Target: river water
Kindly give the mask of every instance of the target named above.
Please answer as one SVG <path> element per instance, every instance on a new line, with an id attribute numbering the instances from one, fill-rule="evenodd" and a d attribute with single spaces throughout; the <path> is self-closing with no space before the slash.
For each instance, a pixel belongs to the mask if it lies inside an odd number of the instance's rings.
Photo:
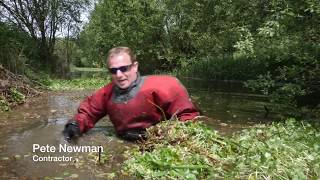
<path id="1" fill-rule="evenodd" d="M 132 177 L 127 177 L 120 172 L 121 164 L 124 159 L 123 152 L 133 146 L 134 144 L 122 140 L 116 137 L 112 126 L 107 118 L 103 118 L 93 129 L 78 140 L 76 145 L 65 142 L 62 135 L 62 131 L 67 120 L 72 117 L 82 99 L 94 91 L 72 91 L 48 92 L 9 112 L 1 113 L 0 120 L 0 153 L 1 157 L 0 162 L 0 179 L 20 179 L 24 178 L 31 179 L 106 179 L 132 179 Z M 230 135 L 235 132 L 258 123 L 265 123 L 272 119 L 272 114 L 266 119 L 264 105 L 267 105 L 265 97 L 250 92 L 242 87 L 241 83 L 232 83 L 196 80 L 181 78 L 181 80 L 188 90 L 193 99 L 195 100 L 205 116 L 210 117 L 206 122 L 209 126 L 223 134 Z M 104 152 L 102 157 L 98 160 L 98 152 L 60 152 L 59 145 L 65 145 L 73 147 L 78 146 L 95 147 L 102 146 Z M 60 157 L 64 156 L 71 159 L 70 161 L 44 162 L 38 157 Z M 40 152 L 39 146 L 43 146 L 45 152 Z M 50 147 L 56 149 L 50 153 Z"/>

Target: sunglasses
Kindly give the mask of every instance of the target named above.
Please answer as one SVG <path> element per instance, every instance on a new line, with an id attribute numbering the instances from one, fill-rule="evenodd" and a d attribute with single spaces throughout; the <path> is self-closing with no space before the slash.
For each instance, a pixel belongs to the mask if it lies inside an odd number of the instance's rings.
<path id="1" fill-rule="evenodd" d="M 109 68 L 110 73 L 112 74 L 116 74 L 119 69 L 122 73 L 129 71 L 131 67 L 133 64 L 129 64 L 131 65 L 122 66 L 117 68 Z"/>

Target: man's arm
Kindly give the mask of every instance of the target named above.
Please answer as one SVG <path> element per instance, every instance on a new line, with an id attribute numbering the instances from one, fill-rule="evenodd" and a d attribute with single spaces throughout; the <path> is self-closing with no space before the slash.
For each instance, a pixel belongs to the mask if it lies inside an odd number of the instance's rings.
<path id="1" fill-rule="evenodd" d="M 104 88 L 100 89 L 92 95 L 88 97 L 83 101 L 81 102 L 77 113 L 74 117 L 73 119 L 79 124 L 80 133 L 83 133 L 94 127 L 95 123 L 99 121 L 100 119 L 106 115 L 107 111 L 106 106 L 107 96 L 105 86 Z"/>
<path id="2" fill-rule="evenodd" d="M 108 97 L 108 90 L 111 87 L 107 86 L 100 89 L 92 95 L 86 98 L 85 100 L 81 102 L 76 115 L 70 120 L 68 122 L 65 126 L 63 133 L 67 141 L 68 140 L 69 141 L 80 136 L 83 133 L 94 127 L 95 123 L 107 114 L 106 101 L 107 103 Z"/>
<path id="3" fill-rule="evenodd" d="M 165 86 L 161 86 L 158 90 L 156 94 L 155 100 L 158 105 L 162 108 L 166 115 L 170 117 L 175 116 L 177 116 L 180 121 L 182 121 L 191 120 L 200 115 L 199 111 L 198 110 L 192 102 L 185 87 L 181 84 L 179 80 L 175 78 L 171 78 L 173 79 L 167 80 Z"/>

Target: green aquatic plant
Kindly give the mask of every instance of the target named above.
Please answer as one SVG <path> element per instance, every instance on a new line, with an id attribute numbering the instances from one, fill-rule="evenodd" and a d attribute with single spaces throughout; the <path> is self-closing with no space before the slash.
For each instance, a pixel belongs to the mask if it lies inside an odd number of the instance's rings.
<path id="1" fill-rule="evenodd" d="M 220 157 L 219 153 L 224 152 L 233 151 L 234 143 L 222 137 L 215 131 L 213 131 L 200 122 L 190 122 L 182 123 L 178 121 L 169 120 L 147 129 L 148 139 L 140 144 L 134 149 L 127 152 L 130 158 L 125 162 L 124 172 L 133 175 L 145 178 L 180 179 L 191 179 L 206 178 L 214 174 L 220 174 L 222 170 L 212 168 L 216 163 L 223 167 L 225 162 Z"/>
<path id="2" fill-rule="evenodd" d="M 243 178 L 247 177 L 251 177 L 267 179 L 301 179 L 320 178 L 320 133 L 318 129 L 303 121 L 299 122 L 293 119 L 289 119 L 282 123 L 274 123 L 269 126 L 262 125 L 252 129 L 244 130 L 239 136 L 233 137 L 243 148 L 239 148 L 239 152 L 236 156 L 230 157 L 230 162 L 235 162 L 234 167 L 234 171 L 230 174 L 235 177 Z"/>
<path id="3" fill-rule="evenodd" d="M 226 178 L 237 179 L 315 179 L 320 177 L 320 130 L 306 122 L 289 119 L 284 122 L 267 125 L 258 125 L 254 127 L 235 134 L 231 137 L 223 137 L 216 132 L 209 128 L 203 122 L 192 122 L 182 123 L 178 121 L 166 121 L 159 124 L 148 129 L 147 132 L 149 138 L 145 141 L 141 142 L 134 148 L 126 152 L 127 158 L 123 167 L 123 173 L 148 179 L 222 179 Z"/>

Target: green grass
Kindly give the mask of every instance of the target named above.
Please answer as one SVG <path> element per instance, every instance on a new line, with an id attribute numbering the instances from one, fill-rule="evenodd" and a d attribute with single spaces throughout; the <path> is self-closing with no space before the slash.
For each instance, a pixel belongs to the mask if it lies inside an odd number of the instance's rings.
<path id="1" fill-rule="evenodd" d="M 73 72 L 75 71 L 84 72 L 105 72 L 106 70 L 106 68 L 94 68 L 80 67 L 74 67 L 70 70 Z"/>
<path id="2" fill-rule="evenodd" d="M 124 164 L 123 169 L 123 173 L 133 176 L 141 177 L 147 179 L 315 179 L 320 178 L 320 133 L 318 129 L 305 122 L 292 119 L 288 119 L 283 123 L 274 123 L 270 125 L 258 125 L 254 128 L 248 129 L 236 134 L 232 137 L 223 137 L 200 122 L 193 123 L 193 122 L 182 123 L 177 121 L 166 121 L 148 129 L 148 140 L 138 145 L 134 149 L 127 151 L 127 159 Z"/>
<path id="3" fill-rule="evenodd" d="M 82 78 L 78 79 L 67 80 L 61 79 L 48 79 L 40 81 L 49 89 L 52 90 L 76 90 L 93 89 L 97 89 L 102 87 L 106 85 L 107 83 L 111 81 L 110 78 Z"/>

